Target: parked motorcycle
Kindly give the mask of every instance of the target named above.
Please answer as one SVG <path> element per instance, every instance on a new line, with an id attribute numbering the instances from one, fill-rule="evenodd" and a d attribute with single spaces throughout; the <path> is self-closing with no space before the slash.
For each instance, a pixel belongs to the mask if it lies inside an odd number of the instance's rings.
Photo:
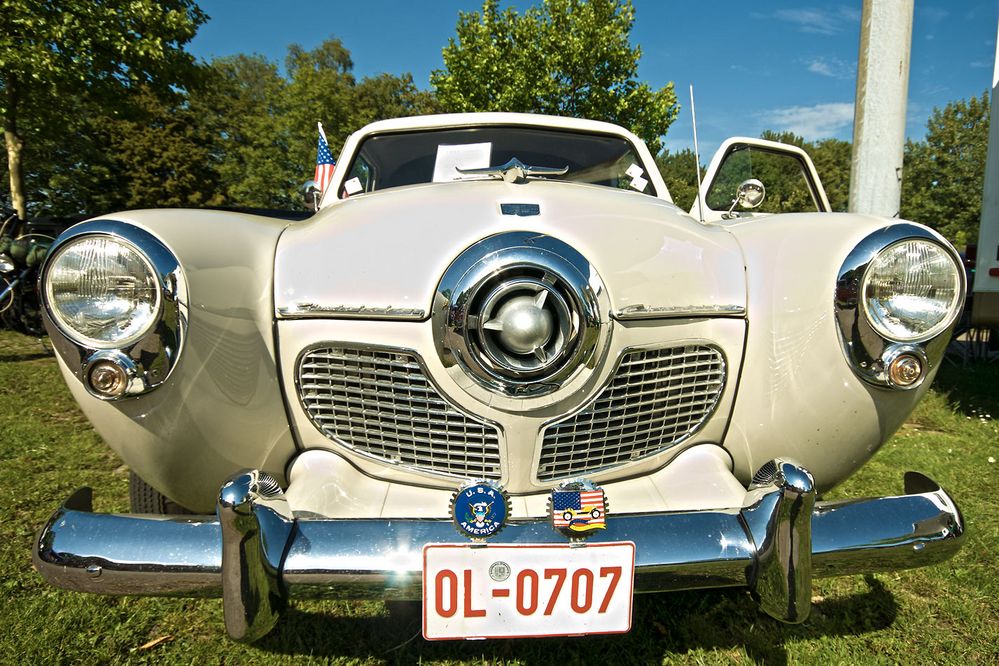
<path id="1" fill-rule="evenodd" d="M 44 335 L 44 330 L 41 321 L 37 285 L 38 271 L 54 239 L 51 235 L 32 231 L 29 225 L 24 225 L 24 233 L 17 236 L 13 235 L 20 226 L 16 213 L 7 215 L 0 225 L 0 323 L 3 327 L 33 335 Z"/>

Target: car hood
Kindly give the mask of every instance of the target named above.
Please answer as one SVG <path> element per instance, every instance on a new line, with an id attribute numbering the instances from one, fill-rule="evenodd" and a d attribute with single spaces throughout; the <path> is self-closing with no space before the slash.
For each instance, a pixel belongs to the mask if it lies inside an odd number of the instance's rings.
<path id="1" fill-rule="evenodd" d="M 629 191 L 564 182 L 532 181 L 516 184 L 493 179 L 413 186 L 357 196 L 328 207 L 307 221 L 287 228 L 279 241 L 275 261 L 275 305 L 278 316 L 361 316 L 421 319 L 429 315 L 434 294 L 443 272 L 462 251 L 482 239 L 502 232 L 523 231 L 553 236 L 575 248 L 593 265 L 605 283 L 613 312 L 631 314 L 737 312 L 746 305 L 744 260 L 736 242 L 724 228 L 704 226 L 666 201 Z"/>

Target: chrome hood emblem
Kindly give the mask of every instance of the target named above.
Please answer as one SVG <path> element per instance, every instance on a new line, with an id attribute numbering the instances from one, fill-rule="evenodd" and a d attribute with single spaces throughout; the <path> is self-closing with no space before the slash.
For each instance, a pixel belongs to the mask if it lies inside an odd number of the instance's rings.
<path id="1" fill-rule="evenodd" d="M 522 182 L 529 178 L 539 178 L 565 175 L 568 171 L 568 166 L 560 168 L 527 166 L 515 157 L 503 165 L 469 169 L 455 168 L 461 175 L 480 175 L 499 178 L 511 183 Z"/>

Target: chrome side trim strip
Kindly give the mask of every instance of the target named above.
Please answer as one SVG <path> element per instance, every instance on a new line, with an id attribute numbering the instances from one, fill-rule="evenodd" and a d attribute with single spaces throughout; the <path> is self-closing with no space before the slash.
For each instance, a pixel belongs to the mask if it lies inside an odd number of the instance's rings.
<path id="1" fill-rule="evenodd" d="M 289 318 L 330 318 L 407 320 L 420 321 L 426 318 L 426 311 L 422 309 L 387 306 L 345 305 L 325 305 L 308 302 L 296 302 L 289 306 L 284 306 L 277 308 L 277 313 L 280 317 Z"/>
<path id="2" fill-rule="evenodd" d="M 289 596 L 420 599 L 423 544 L 460 542 L 449 520 L 338 520 L 290 518 L 283 497 L 262 492 L 260 482 L 253 488 L 251 472 L 238 475 L 221 491 L 218 520 L 215 516 L 181 517 L 92 514 L 90 489 L 75 492 L 39 532 L 33 565 L 49 583 L 63 588 L 94 593 L 187 596 L 225 596 L 226 625 L 237 638 L 251 640 L 270 628 L 284 600 Z M 815 503 L 807 472 L 789 462 L 773 461 L 774 475 L 750 487 L 744 507 L 725 510 L 621 515 L 608 522 L 606 531 L 591 541 L 633 541 L 636 545 L 635 591 L 644 592 L 750 585 L 767 612 L 784 621 L 800 621 L 807 614 L 811 578 L 925 566 L 946 560 L 959 550 L 964 540 L 964 520 L 950 496 L 929 478 L 914 472 L 905 474 L 906 495 Z M 546 519 L 514 522 L 493 540 L 497 543 L 566 543 Z"/>
<path id="3" fill-rule="evenodd" d="M 739 305 L 698 305 L 676 306 L 651 306 L 643 304 L 634 304 L 611 312 L 611 317 L 616 320 L 623 321 L 654 319 L 705 317 L 741 317 L 746 315 L 746 308 Z"/>

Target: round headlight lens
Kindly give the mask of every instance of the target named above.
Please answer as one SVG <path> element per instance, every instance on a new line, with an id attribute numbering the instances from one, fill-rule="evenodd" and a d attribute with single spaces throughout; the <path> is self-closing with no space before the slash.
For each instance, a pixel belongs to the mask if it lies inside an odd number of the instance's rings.
<path id="1" fill-rule="evenodd" d="M 865 273 L 861 288 L 863 308 L 872 327 L 881 335 L 889 340 L 910 342 L 929 339 L 946 329 L 957 316 L 961 298 L 961 284 L 959 268 L 946 250 L 936 243 L 921 239 L 907 239 L 891 245 L 881 251 L 870 263 Z"/>
<path id="2" fill-rule="evenodd" d="M 45 289 L 50 312 L 63 332 L 80 344 L 95 348 L 113 348 L 133 343 L 146 334 L 157 322 L 161 304 L 161 290 L 157 275 L 148 258 L 128 242 L 109 236 L 85 236 L 58 249 L 47 270 Z"/>

